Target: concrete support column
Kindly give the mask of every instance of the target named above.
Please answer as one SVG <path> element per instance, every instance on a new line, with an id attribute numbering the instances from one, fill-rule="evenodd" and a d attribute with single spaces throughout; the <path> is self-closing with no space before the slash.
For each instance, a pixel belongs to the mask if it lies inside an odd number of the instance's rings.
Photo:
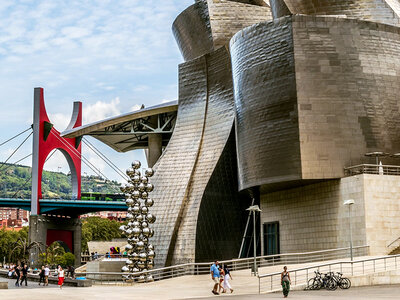
<path id="1" fill-rule="evenodd" d="M 153 167 L 161 155 L 162 153 L 162 134 L 149 134 L 148 137 L 148 150 L 146 154 L 147 154 L 147 162 L 149 167 Z"/>
<path id="2" fill-rule="evenodd" d="M 31 267 L 36 267 L 40 266 L 40 259 L 39 254 L 45 252 L 46 247 L 56 241 L 66 243 L 75 256 L 75 267 L 80 266 L 81 262 L 81 222 L 79 218 L 65 218 L 36 215 L 30 215 L 29 238 L 29 243 L 36 241 L 41 244 L 40 250 L 36 247 L 30 249 L 29 262 Z M 67 236 L 71 237 L 72 234 L 72 238 L 69 242 L 63 239 Z"/>

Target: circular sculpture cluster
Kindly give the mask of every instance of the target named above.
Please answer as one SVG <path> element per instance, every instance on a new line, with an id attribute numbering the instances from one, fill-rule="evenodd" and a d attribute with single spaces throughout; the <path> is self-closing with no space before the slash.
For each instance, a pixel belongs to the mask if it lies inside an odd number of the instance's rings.
<path id="1" fill-rule="evenodd" d="M 154 204 L 153 200 L 149 197 L 149 193 L 153 191 L 154 187 L 149 181 L 149 177 L 153 176 L 154 172 L 151 168 L 146 169 L 142 175 L 139 169 L 142 164 L 138 161 L 134 161 L 131 168 L 127 169 L 126 172 L 130 179 L 128 184 L 120 189 L 125 193 L 128 210 L 127 216 L 128 224 L 120 227 L 128 238 L 128 244 L 126 248 L 128 259 L 125 266 L 122 267 L 122 272 L 127 273 L 134 273 L 149 270 L 153 268 L 155 254 L 153 245 L 149 243 L 148 239 L 152 237 L 155 232 L 148 226 L 156 221 L 156 217 L 149 212 L 149 208 Z M 140 282 L 149 281 L 153 281 L 152 275 L 141 275 L 136 279 Z M 126 278 L 130 278 L 127 274 Z"/>

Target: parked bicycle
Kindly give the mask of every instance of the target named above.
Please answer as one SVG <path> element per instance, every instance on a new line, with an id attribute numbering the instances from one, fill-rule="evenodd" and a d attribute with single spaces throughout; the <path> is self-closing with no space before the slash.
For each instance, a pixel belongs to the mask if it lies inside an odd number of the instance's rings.
<path id="1" fill-rule="evenodd" d="M 338 286 L 342 289 L 346 289 L 350 288 L 351 284 L 351 282 L 348 278 L 342 277 L 343 274 L 339 272 L 337 273 L 329 272 L 325 274 L 321 274 L 319 271 L 315 271 L 315 277 L 310 279 L 309 280 L 306 289 L 311 290 L 319 290 L 322 288 L 324 288 L 328 290 L 336 290 Z"/>

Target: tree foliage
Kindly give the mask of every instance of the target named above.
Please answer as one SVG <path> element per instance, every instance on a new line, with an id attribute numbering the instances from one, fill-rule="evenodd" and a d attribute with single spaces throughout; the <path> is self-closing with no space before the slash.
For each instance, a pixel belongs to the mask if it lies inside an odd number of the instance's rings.
<path id="1" fill-rule="evenodd" d="M 19 231 L 9 230 L 5 230 L 5 228 L 0 228 L 0 258 L 2 262 L 4 259 L 8 262 L 16 262 L 21 261 L 27 258 L 26 255 L 26 250 L 29 245 L 27 245 L 28 237 L 28 227 L 25 227 Z"/>
<path id="2" fill-rule="evenodd" d="M 75 255 L 70 252 L 65 252 L 64 248 L 57 242 L 53 242 L 52 244 L 45 248 L 47 250 L 39 255 L 40 263 L 40 264 L 44 265 L 48 265 L 54 267 L 58 265 L 60 265 L 64 268 L 69 266 L 73 266 L 75 261 Z"/>
<path id="3" fill-rule="evenodd" d="M 31 168 L 26 166 L 9 164 L 5 164 L 4 169 L 0 174 L 0 197 L 11 198 L 15 197 L 22 198 L 31 198 L 31 186 L 30 182 L 31 174 Z M 44 171 L 42 177 L 42 193 L 44 198 L 51 199 L 66 199 L 70 198 L 72 193 L 71 180 L 71 176 L 60 172 Z M 97 176 L 82 176 L 82 192 L 107 193 L 117 193 L 121 191 L 119 189 L 120 185 L 117 181 L 109 181 Z"/>
<path id="4" fill-rule="evenodd" d="M 116 221 L 97 217 L 90 217 L 83 220 L 82 229 L 82 251 L 87 251 L 88 247 L 86 242 L 93 241 L 110 241 L 114 238 L 119 238 L 123 237 L 122 232 L 118 229 L 122 224 Z"/>

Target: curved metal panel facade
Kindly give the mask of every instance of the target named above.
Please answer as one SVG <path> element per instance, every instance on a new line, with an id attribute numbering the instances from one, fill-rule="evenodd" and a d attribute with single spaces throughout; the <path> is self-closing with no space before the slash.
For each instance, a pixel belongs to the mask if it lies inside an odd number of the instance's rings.
<path id="1" fill-rule="evenodd" d="M 343 177 L 343 167 L 365 162 L 364 153 L 378 151 L 395 153 L 400 151 L 400 107 L 398 99 L 400 92 L 400 28 L 383 24 L 351 19 L 309 16 L 292 16 L 279 19 L 279 22 L 262 23 L 246 29 L 235 35 L 231 42 L 232 62 L 237 120 L 237 140 L 240 189 L 294 180 L 319 180 Z"/>
<path id="2" fill-rule="evenodd" d="M 196 241 L 197 219 L 204 192 L 227 141 L 234 121 L 234 105 L 230 62 L 228 50 L 224 47 L 214 52 L 192 61 L 180 65 L 179 76 L 179 106 L 177 123 L 171 140 L 159 161 L 155 166 L 156 172 L 153 180 L 155 188 L 154 192 L 155 204 L 154 214 L 158 216 L 153 241 L 158 248 L 156 260 L 156 264 L 160 266 L 185 262 L 194 261 L 196 249 Z M 237 186 L 231 186 L 231 190 L 237 190 Z M 221 248 L 221 258 L 225 254 Z M 240 240 L 232 242 L 240 244 Z"/>
<path id="3" fill-rule="evenodd" d="M 236 111 L 236 126 L 239 175 L 239 188 L 243 189 L 253 186 L 301 179 L 301 167 L 296 94 L 295 65 L 293 52 L 292 23 L 290 18 L 284 18 L 277 22 L 272 22 L 256 24 L 239 32 L 231 40 L 231 53 Z"/>
<path id="4" fill-rule="evenodd" d="M 201 1 L 185 9 L 175 20 L 172 26 L 172 30 L 179 48 L 183 57 L 187 61 L 203 55 L 212 51 L 213 51 L 213 41 L 212 37 L 207 5 Z"/>
<path id="5" fill-rule="evenodd" d="M 292 14 L 321 15 L 345 15 L 348 17 L 390 24 L 395 25 L 399 25 L 400 21 L 399 19 L 398 0 L 283 0 L 286 4 Z M 275 17 L 281 17 L 286 12 L 282 10 L 282 15 L 278 15 Z M 271 6 L 274 6 L 275 0 L 271 0 Z"/>

